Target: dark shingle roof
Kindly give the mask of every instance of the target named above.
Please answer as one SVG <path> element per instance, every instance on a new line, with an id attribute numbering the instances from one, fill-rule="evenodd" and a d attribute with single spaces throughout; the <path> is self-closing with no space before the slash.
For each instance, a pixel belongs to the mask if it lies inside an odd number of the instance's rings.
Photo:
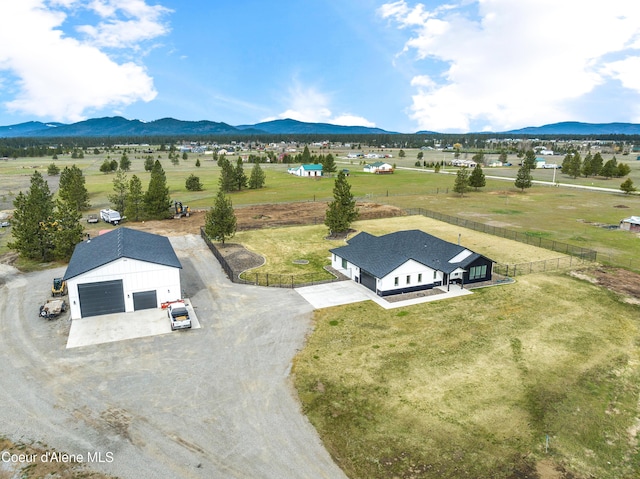
<path id="1" fill-rule="evenodd" d="M 419 230 L 410 230 L 397 232 L 378 237 L 363 232 L 348 240 L 348 245 L 330 250 L 331 252 L 379 278 L 383 277 L 407 261 L 412 259 L 429 267 L 449 274 L 458 268 L 463 268 L 481 256 L 464 247 L 443 240 Z M 470 253 L 459 261 L 453 263 L 449 261 L 466 251 Z"/>
<path id="2" fill-rule="evenodd" d="M 72 278 L 109 263 L 120 258 L 127 258 L 179 268 L 182 267 L 167 237 L 122 227 L 119 228 L 76 245 L 75 249 L 64 276 L 65 280 Z"/>

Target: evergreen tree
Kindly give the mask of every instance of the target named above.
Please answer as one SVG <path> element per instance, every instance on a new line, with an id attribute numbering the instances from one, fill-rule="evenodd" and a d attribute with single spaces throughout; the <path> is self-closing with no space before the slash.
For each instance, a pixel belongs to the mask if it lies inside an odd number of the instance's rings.
<path id="1" fill-rule="evenodd" d="M 127 195 L 125 203 L 125 216 L 129 219 L 135 221 L 139 221 L 143 213 L 144 201 L 144 193 L 142 189 L 142 184 L 139 178 L 134 174 L 129 182 Z"/>
<path id="2" fill-rule="evenodd" d="M 169 189 L 166 184 L 166 176 L 159 160 L 156 160 L 152 171 L 148 188 L 144 196 L 144 209 L 146 217 L 150 219 L 164 219 L 168 217 L 172 203 L 169 194 Z"/>
<path id="3" fill-rule="evenodd" d="M 586 177 L 593 175 L 593 158 L 592 156 L 589 152 L 585 157 L 582 163 L 581 171 L 582 172 L 580 173 Z"/>
<path id="4" fill-rule="evenodd" d="M 47 169 L 47 175 L 50 176 L 56 176 L 60 173 L 60 169 L 59 168 L 55 163 L 50 163 Z"/>
<path id="5" fill-rule="evenodd" d="M 182 160 L 186 160 L 188 159 L 188 155 L 186 151 L 184 153 L 183 151 Z"/>
<path id="6" fill-rule="evenodd" d="M 617 175 L 618 169 L 617 161 L 615 157 L 607 161 L 601 169 L 600 174 L 606 178 L 610 178 Z"/>
<path id="7" fill-rule="evenodd" d="M 516 187 L 524 191 L 524 189 L 532 187 L 532 178 L 531 174 L 530 169 L 523 164 L 523 166 L 519 168 L 516 178 L 514 183 Z"/>
<path id="8" fill-rule="evenodd" d="M 35 170 L 30 181 L 30 190 L 26 193 L 20 192 L 13 201 L 14 211 L 12 222 L 12 235 L 14 240 L 8 244 L 9 248 L 16 250 L 24 258 L 41 261 L 50 261 L 53 256 L 53 232 L 50 226 L 53 222 L 54 205 L 53 196 L 47 183 L 39 172 Z"/>
<path id="9" fill-rule="evenodd" d="M 254 189 L 258 189 L 264 187 L 266 178 L 266 176 L 260 165 L 260 163 L 256 162 L 251 171 L 249 182 L 249 188 Z"/>
<path id="10" fill-rule="evenodd" d="M 346 175 L 341 170 L 336 178 L 333 191 L 334 195 L 334 200 L 328 206 L 325 217 L 325 224 L 329 229 L 330 234 L 337 234 L 347 232 L 351 224 L 358 216 L 358 210 L 356 207 L 356 202 L 351 191 L 351 187 L 346 178 Z"/>
<path id="11" fill-rule="evenodd" d="M 582 161 L 580 155 L 577 151 L 570 151 L 565 157 L 562 164 L 562 173 L 566 174 L 576 179 L 581 173 L 582 167 Z"/>
<path id="12" fill-rule="evenodd" d="M 112 172 L 116 172 L 119 166 L 118 160 L 112 159 L 109 164 L 110 170 L 108 171 Z"/>
<path id="13" fill-rule="evenodd" d="M 65 167 L 60 175 L 60 179 L 58 195 L 62 200 L 75 207 L 78 211 L 90 208 L 89 195 L 85 185 L 85 179 L 81 170 L 74 164 L 71 168 Z"/>
<path id="14" fill-rule="evenodd" d="M 620 186 L 620 189 L 626 194 L 630 194 L 636 191 L 636 189 L 633 184 L 633 181 L 629 178 L 623 182 Z"/>
<path id="15" fill-rule="evenodd" d="M 400 149 L 398 154 L 399 158 L 404 158 L 406 155 L 404 150 L 402 149 Z"/>
<path id="16" fill-rule="evenodd" d="M 323 161 L 321 162 L 323 167 L 323 173 L 333 173 L 337 171 L 337 165 L 336 167 L 334 156 L 330 153 L 323 157 Z"/>
<path id="17" fill-rule="evenodd" d="M 131 161 L 125 152 L 123 154 L 120 160 L 119 165 L 120 170 L 124 171 L 125 172 L 130 170 L 131 165 Z"/>
<path id="18" fill-rule="evenodd" d="M 196 167 L 200 167 L 201 165 L 200 160 L 198 157 L 195 164 Z"/>
<path id="19" fill-rule="evenodd" d="M 530 170 L 536 168 L 536 155 L 534 151 L 532 150 L 527 150 L 524 156 L 523 165 L 527 167 Z"/>
<path id="20" fill-rule="evenodd" d="M 418 152 L 417 157 L 418 160 L 422 160 L 424 156 L 424 152 L 423 151 L 419 151 L 421 152 Z"/>
<path id="21" fill-rule="evenodd" d="M 472 171 L 469 180 L 469 186 L 475 188 L 477 192 L 477 189 L 486 186 L 486 180 L 480 162 L 478 162 Z"/>
<path id="22" fill-rule="evenodd" d="M 199 177 L 194 175 L 195 174 L 191 174 L 187 179 L 185 183 L 185 186 L 187 190 L 192 191 L 202 191 L 203 188 Z"/>
<path id="23" fill-rule="evenodd" d="M 74 250 L 76 245 L 82 241 L 84 229 L 80 222 L 82 216 L 73 205 L 58 199 L 55 204 L 53 239 L 54 253 L 56 258 L 65 261 L 69 260 Z"/>
<path id="24" fill-rule="evenodd" d="M 247 186 L 248 179 L 244 172 L 242 159 L 238 157 L 233 173 L 235 188 L 240 191 Z"/>
<path id="25" fill-rule="evenodd" d="M 619 163 L 617 167 L 617 172 L 615 176 L 619 177 L 623 177 L 629 175 L 631 171 L 631 169 L 628 164 L 624 163 Z"/>
<path id="26" fill-rule="evenodd" d="M 600 175 L 601 170 L 604 162 L 600 152 L 597 152 L 593 157 L 591 161 L 591 165 L 592 173 L 595 177 L 595 175 Z"/>
<path id="27" fill-rule="evenodd" d="M 473 155 L 472 160 L 478 164 L 479 165 L 484 164 L 484 152 L 481 151 Z"/>
<path id="28" fill-rule="evenodd" d="M 152 157 L 151 156 L 147 156 L 145 159 L 144 164 L 144 169 L 149 172 L 152 171 L 154 165 L 154 161 Z"/>
<path id="29" fill-rule="evenodd" d="M 307 145 L 305 145 L 304 149 L 302 154 L 301 161 L 303 164 L 307 164 L 311 163 L 311 155 L 309 149 Z"/>
<path id="30" fill-rule="evenodd" d="M 469 187 L 469 175 L 468 171 L 466 167 L 461 167 L 457 172 L 454 184 L 453 191 L 457 193 L 462 197 Z"/>
<path id="31" fill-rule="evenodd" d="M 113 209 L 123 214 L 126 208 L 126 200 L 128 192 L 128 181 L 125 172 L 120 168 L 116 173 L 116 175 L 112 181 L 114 194 L 107 196 L 112 205 Z"/>
<path id="32" fill-rule="evenodd" d="M 221 169 L 221 175 L 219 179 L 219 185 L 223 192 L 228 192 L 232 191 L 235 187 L 234 169 L 230 162 L 225 155 L 221 155 L 218 159 L 218 165 Z"/>
<path id="33" fill-rule="evenodd" d="M 227 197 L 221 188 L 217 194 L 214 205 L 207 213 L 205 219 L 205 233 L 212 239 L 216 241 L 220 241 L 224 244 L 226 239 L 234 236 L 236 229 L 236 219 L 231 200 Z"/>

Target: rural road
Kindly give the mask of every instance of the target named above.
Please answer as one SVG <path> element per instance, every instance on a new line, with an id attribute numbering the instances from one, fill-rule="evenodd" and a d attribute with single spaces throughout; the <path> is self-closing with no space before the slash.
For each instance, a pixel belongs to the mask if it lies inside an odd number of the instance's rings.
<path id="1" fill-rule="evenodd" d="M 263 288 L 231 284 L 202 240 L 196 234 L 170 238 L 183 267 L 182 286 L 197 312 L 202 329 L 85 347 L 64 349 L 70 324 L 66 317 L 51 321 L 37 317 L 38 305 L 47 298 L 52 278 L 63 273 L 63 269 L 23 274 L 0 264 L 0 350 L 4 361 L 0 378 L 0 434 L 14 441 L 41 442 L 43 448 L 75 454 L 101 453 L 103 458 L 112 453 L 113 461 L 88 464 L 92 469 L 125 478 L 346 478 L 330 457 L 301 410 L 289 374 L 291 362 L 311 328 L 311 306 L 293 290 Z"/>

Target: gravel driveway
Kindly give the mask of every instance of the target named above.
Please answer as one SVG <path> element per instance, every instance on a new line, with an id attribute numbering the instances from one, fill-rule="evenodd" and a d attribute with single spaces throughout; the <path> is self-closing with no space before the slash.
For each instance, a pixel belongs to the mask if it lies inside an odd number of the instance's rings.
<path id="1" fill-rule="evenodd" d="M 182 284 L 200 319 L 202 329 L 71 349 L 65 348 L 70 323 L 64 317 L 50 322 L 38 317 L 38 304 L 46 298 L 53 277 L 63 273 L 63 268 L 21 275 L 7 266 L 0 270 L 0 349 L 4 363 L 0 377 L 0 433 L 15 441 L 41 441 L 47 448 L 74 454 L 112 453 L 112 462 L 92 463 L 89 467 L 125 478 L 345 478 L 319 441 L 315 431 L 302 413 L 289 377 L 292 358 L 302 346 L 311 325 L 311 306 L 294 291 L 231 284 L 199 236 L 192 235 L 170 238 L 183 265 Z"/>

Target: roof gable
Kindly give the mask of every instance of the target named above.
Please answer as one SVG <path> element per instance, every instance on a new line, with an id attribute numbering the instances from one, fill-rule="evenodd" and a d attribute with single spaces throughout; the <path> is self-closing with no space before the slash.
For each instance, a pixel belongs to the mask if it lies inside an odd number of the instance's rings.
<path id="1" fill-rule="evenodd" d="M 121 227 L 77 245 L 76 246 L 64 276 L 65 280 L 80 275 L 121 258 L 128 258 L 178 268 L 182 267 L 169 241 L 166 237 L 123 227 Z"/>
<path id="2" fill-rule="evenodd" d="M 449 273 L 459 268 L 463 268 L 482 256 L 462 246 L 448 242 L 419 230 L 411 230 L 397 232 L 377 237 L 364 232 L 357 235 L 348 241 L 348 245 L 330 250 L 331 252 L 379 278 L 383 277 L 410 259 L 418 262 L 432 269 Z"/>

